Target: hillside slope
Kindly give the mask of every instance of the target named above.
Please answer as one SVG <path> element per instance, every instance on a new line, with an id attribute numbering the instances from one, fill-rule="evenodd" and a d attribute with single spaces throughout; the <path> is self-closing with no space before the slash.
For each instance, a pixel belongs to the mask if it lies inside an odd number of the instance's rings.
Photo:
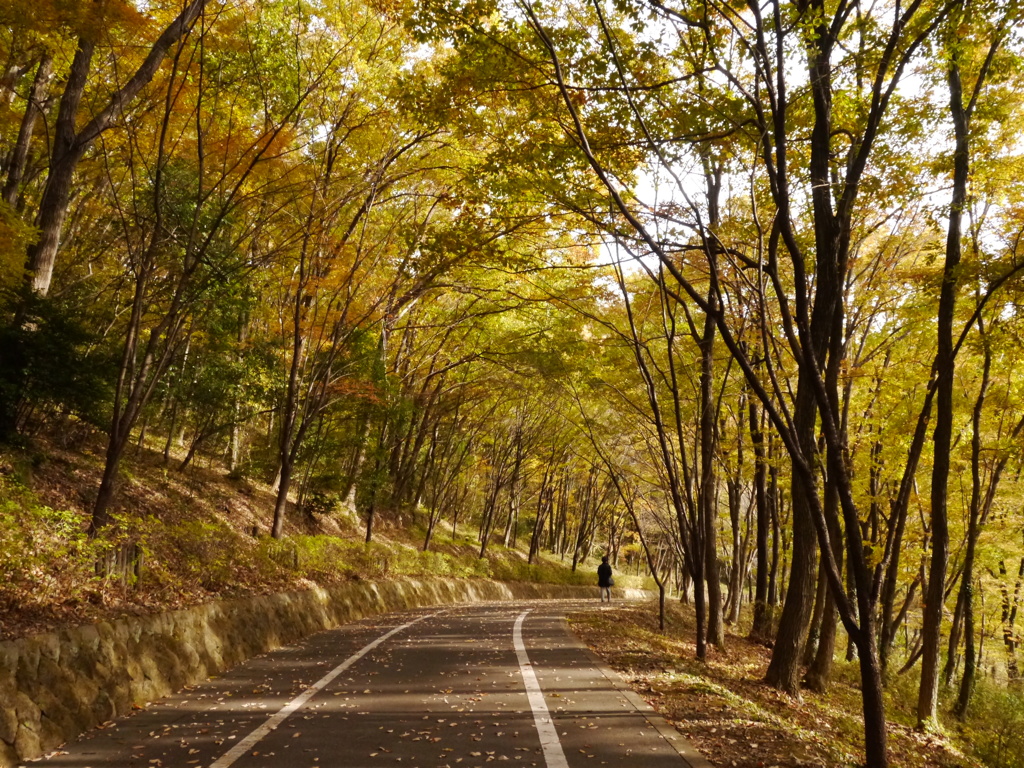
<path id="1" fill-rule="evenodd" d="M 574 573 L 557 560 L 543 555 L 531 566 L 520 550 L 492 546 L 485 560 L 479 558 L 475 530 L 459 530 L 453 539 L 450 524 L 436 533 L 429 552 L 422 552 L 423 522 L 416 513 L 380 515 L 370 544 L 358 516 L 347 506 L 313 515 L 290 511 L 282 540 L 268 536 L 273 497 L 270 485 L 253 480 L 229 478 L 222 470 L 193 465 L 179 473 L 156 452 L 141 448 L 124 469 L 114 524 L 93 540 L 86 535 L 89 505 L 98 485 L 103 462 L 96 446 L 84 441 L 71 447 L 37 439 L 30 447 L 0 451 L 0 566 L 0 640 L 130 613 L 147 613 L 229 597 L 272 593 L 354 580 L 418 574 L 586 584 L 593 583 L 591 564 Z"/>

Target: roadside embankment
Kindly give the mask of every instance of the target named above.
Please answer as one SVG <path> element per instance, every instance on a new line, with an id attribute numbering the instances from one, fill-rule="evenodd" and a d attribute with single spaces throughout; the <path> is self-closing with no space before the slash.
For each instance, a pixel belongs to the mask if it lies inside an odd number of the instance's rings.
<path id="1" fill-rule="evenodd" d="M 49 752 L 87 730 L 255 656 L 298 641 L 310 634 L 375 614 L 427 606 L 520 599 L 597 597 L 595 588 L 527 583 L 430 578 L 380 582 L 354 582 L 335 587 L 210 603 L 166 613 L 81 626 L 0 643 L 0 768 L 6 768 Z M 622 590 L 629 597 L 647 596 L 639 590 Z"/>

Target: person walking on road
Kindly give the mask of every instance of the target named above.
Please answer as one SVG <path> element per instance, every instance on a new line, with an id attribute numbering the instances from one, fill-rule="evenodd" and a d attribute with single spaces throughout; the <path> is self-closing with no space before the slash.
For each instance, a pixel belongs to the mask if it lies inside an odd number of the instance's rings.
<path id="1" fill-rule="evenodd" d="M 598 583 L 600 590 L 601 602 L 611 602 L 611 588 L 614 584 L 612 576 L 612 568 L 608 562 L 608 556 L 605 555 L 597 569 Z"/>

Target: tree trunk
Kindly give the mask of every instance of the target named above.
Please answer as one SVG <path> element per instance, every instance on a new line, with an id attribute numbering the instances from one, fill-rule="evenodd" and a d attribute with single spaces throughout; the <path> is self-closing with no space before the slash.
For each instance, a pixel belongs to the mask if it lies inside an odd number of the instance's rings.
<path id="1" fill-rule="evenodd" d="M 510 545 L 514 546 L 514 535 L 517 530 L 520 500 L 519 496 L 521 491 L 520 484 L 520 475 L 525 452 L 521 430 L 517 430 L 515 458 L 509 483 L 508 516 L 503 537 L 503 546 L 507 549 Z"/>
<path id="2" fill-rule="evenodd" d="M 368 544 L 372 542 L 373 528 L 375 519 L 376 503 L 376 498 L 372 498 L 367 509 L 366 532 L 365 534 L 364 543 Z"/>
<path id="3" fill-rule="evenodd" d="M 1019 605 L 1021 588 L 1024 577 L 1024 556 L 1020 561 L 1012 598 L 1005 582 L 1002 586 L 1002 635 L 1006 657 L 1007 677 L 1010 682 L 1015 683 L 1020 679 L 1020 674 L 1016 651 L 1018 645 L 1015 624 Z M 1000 576 L 1007 577 L 1005 562 L 1001 560 L 999 564 Z"/>
<path id="4" fill-rule="evenodd" d="M 720 648 L 724 646 L 725 638 L 722 593 L 720 580 L 717 541 L 717 519 L 716 500 L 717 480 L 714 469 L 717 431 L 715 425 L 715 415 L 713 385 L 713 358 L 716 324 L 710 311 L 706 316 L 700 345 L 701 363 L 700 395 L 701 399 L 700 430 L 700 459 L 701 479 L 699 501 L 699 517 L 703 533 L 703 556 L 705 564 L 704 576 L 707 586 L 707 642 Z M 712 288 L 708 296 L 709 304 L 714 308 L 715 296 Z"/>
<path id="5" fill-rule="evenodd" d="M 727 489 L 730 520 L 732 560 L 730 574 L 728 597 L 726 603 L 728 608 L 727 615 L 728 622 L 733 625 L 738 624 L 742 602 L 742 595 L 744 571 L 744 559 L 743 542 L 741 532 L 741 500 L 740 483 L 738 477 L 742 467 L 742 460 L 737 465 L 737 478 L 727 481 Z"/>
<path id="6" fill-rule="evenodd" d="M 957 654 L 963 631 L 964 603 L 963 587 L 961 582 L 952 622 L 947 642 L 946 661 L 941 674 L 942 686 L 949 688 L 958 662 Z"/>
<path id="7" fill-rule="evenodd" d="M 768 596 L 767 602 L 770 614 L 770 631 L 774 637 L 774 620 L 780 597 L 779 579 L 782 543 L 783 538 L 781 520 L 780 498 L 778 482 L 778 471 L 772 460 L 774 453 L 775 440 L 769 439 L 768 444 L 769 476 L 768 511 L 771 523 L 771 563 L 769 573 Z"/>
<path id="8" fill-rule="evenodd" d="M 865 765 L 870 768 L 884 768 L 888 765 L 887 748 L 887 731 L 884 704 L 884 695 L 880 662 L 877 651 L 874 622 L 868 617 L 862 617 L 863 630 L 858 634 L 856 643 L 859 657 L 864 725 L 866 760 Z"/>
<path id="9" fill-rule="evenodd" d="M 53 60 L 49 54 L 44 54 L 40 60 L 14 147 L 11 153 L 7 179 L 3 189 L 2 199 L 12 208 L 16 208 L 33 135 L 38 117 L 42 114 L 42 106 L 47 92 L 53 69 Z"/>
<path id="10" fill-rule="evenodd" d="M 818 629 L 815 652 L 807 661 L 808 670 L 805 679 L 807 688 L 823 694 L 827 689 L 831 675 L 837 638 L 838 619 L 836 602 L 826 579 L 823 580 L 826 588 L 823 598 L 821 614 L 818 620 Z M 826 516 L 829 534 L 832 544 L 832 556 L 841 569 L 844 558 L 843 533 L 839 524 L 839 497 L 834 479 L 830 479 L 825 492 Z M 856 584 L 852 567 L 847 569 L 847 578 L 851 595 L 856 593 Z M 821 569 L 823 577 L 825 566 L 822 562 Z M 850 648 L 855 645 L 851 639 Z"/>
<path id="11" fill-rule="evenodd" d="M 970 584 L 960 588 L 965 592 L 964 613 L 964 669 L 959 686 L 957 700 L 953 710 L 956 717 L 962 719 L 966 716 L 975 684 L 977 669 L 977 659 L 975 643 L 975 636 L 976 630 L 974 612 L 974 584 L 968 581 L 968 571 L 965 567 L 962 584 Z M 970 573 L 973 573 L 973 564 Z"/>
<path id="12" fill-rule="evenodd" d="M 271 531 L 273 539 L 279 539 L 282 533 L 292 475 L 297 438 L 294 433 L 296 423 L 299 419 L 298 412 L 299 405 L 298 400 L 299 373 L 303 351 L 303 341 L 298 317 L 300 301 L 296 300 L 296 321 L 293 340 L 293 355 L 289 370 L 289 380 L 282 415 L 278 451 L 278 472 L 275 485 L 276 497 Z"/>
<path id="13" fill-rule="evenodd" d="M 231 475 L 236 475 L 241 471 L 242 458 L 243 434 L 243 426 L 241 422 L 241 409 L 236 399 L 232 406 L 232 422 L 230 426 L 228 445 L 228 470 Z"/>
<path id="14" fill-rule="evenodd" d="M 708 640 L 707 625 L 707 601 L 705 591 L 705 575 L 703 571 L 704 559 L 699 552 L 693 559 L 691 576 L 693 583 L 694 605 L 696 629 L 696 658 L 701 661 L 706 661 Z"/>
<path id="15" fill-rule="evenodd" d="M 119 456 L 111 461 L 108 448 L 108 457 L 94 504 L 94 511 L 90 526 L 90 534 L 94 535 L 101 529 L 110 523 L 111 519 L 110 511 L 115 495 L 119 466 Z M 96 515 L 96 510 L 100 510 L 100 514 Z"/>
<path id="16" fill-rule="evenodd" d="M 766 683 L 793 695 L 798 694 L 800 686 L 802 651 L 814 595 L 817 540 L 811 515 L 811 495 L 817 492 L 808 486 L 795 472 L 792 481 L 792 504 L 793 538 L 790 576 L 771 659 L 766 675 Z M 810 390 L 809 374 L 801 370 L 794 407 L 794 425 L 806 456 L 813 456 L 815 451 L 815 412 L 813 396 Z"/>
<path id="17" fill-rule="evenodd" d="M 937 725 L 940 643 L 949 540 L 947 502 L 953 425 L 955 352 L 953 346 L 953 327 L 961 257 L 961 222 L 966 201 L 969 172 L 969 118 L 964 106 L 956 50 L 951 55 L 947 79 L 950 96 L 950 110 L 956 139 L 952 198 L 949 211 L 945 258 L 937 319 L 938 334 L 935 367 L 937 377 L 931 494 L 931 533 L 932 549 L 929 570 L 929 583 L 924 605 L 922 630 L 923 642 L 921 681 L 917 710 L 918 729 L 923 729 Z"/>
<path id="18" fill-rule="evenodd" d="M 48 176 L 36 220 L 39 237 L 28 252 L 28 268 L 32 290 L 44 297 L 49 291 L 61 233 L 69 202 L 72 180 L 79 161 L 99 136 L 123 114 L 125 108 L 152 79 L 169 49 L 188 31 L 204 9 L 207 0 L 191 0 L 152 45 L 146 59 L 120 89 L 113 94 L 105 107 L 80 130 L 76 132 L 77 114 L 91 66 L 95 43 L 84 36 L 80 38 L 59 108 Z"/>
<path id="19" fill-rule="evenodd" d="M 819 563 L 814 602 L 804 647 L 802 662 L 804 666 L 810 666 L 816 656 L 818 640 L 820 635 L 822 622 L 825 612 L 825 606 L 828 589 L 827 578 L 824 565 Z"/>
<path id="20" fill-rule="evenodd" d="M 538 498 L 537 510 L 532 533 L 528 557 L 528 564 L 533 564 L 541 547 L 541 538 L 543 533 L 545 520 L 548 513 L 553 499 L 552 489 L 550 483 L 550 470 L 548 469 L 544 474 Z"/>
<path id="21" fill-rule="evenodd" d="M 91 66 L 95 44 L 83 37 L 79 41 L 65 88 L 60 101 L 48 174 L 36 219 L 39 236 L 29 250 L 28 266 L 32 290 L 43 297 L 48 293 L 61 232 L 70 199 L 71 183 L 76 168 L 88 146 L 79 142 L 75 130 L 77 113 Z"/>
<path id="22" fill-rule="evenodd" d="M 480 543 L 479 558 L 482 559 L 485 557 L 497 504 L 497 499 L 500 492 L 500 483 L 496 468 L 492 476 L 491 487 L 481 520 L 480 531 L 479 535 Z"/>
<path id="23" fill-rule="evenodd" d="M 809 666 L 805 679 L 808 688 L 819 693 L 825 693 L 830 679 L 836 645 L 838 624 L 836 610 L 833 598 L 830 591 L 826 594 L 816 653 Z"/>
<path id="24" fill-rule="evenodd" d="M 280 479 L 276 494 L 271 534 L 274 539 L 280 539 L 283 535 L 283 527 L 287 510 L 288 497 L 292 476 L 292 465 L 290 456 L 283 458 L 280 467 Z"/>
<path id="25" fill-rule="evenodd" d="M 425 534 L 424 541 L 422 548 L 423 553 L 429 551 L 430 545 L 435 528 L 439 518 L 435 511 L 432 510 L 428 517 L 428 522 Z"/>
<path id="26" fill-rule="evenodd" d="M 751 397 L 748 401 L 749 424 L 751 440 L 755 455 L 754 483 L 756 518 L 756 552 L 755 591 L 753 603 L 753 622 L 749 637 L 756 642 L 766 642 L 771 638 L 772 632 L 771 614 L 769 608 L 769 537 L 770 527 L 766 480 L 766 461 L 763 434 L 761 430 L 756 398 Z"/>
<path id="27" fill-rule="evenodd" d="M 981 419 L 989 385 L 992 354 L 983 323 L 979 318 L 979 330 L 983 343 L 984 357 L 982 381 L 972 416 L 971 470 L 972 476 L 972 487 L 965 559 L 961 581 L 961 595 L 964 617 L 964 669 L 953 714 L 962 719 L 966 716 L 975 683 L 978 661 L 975 645 L 975 615 L 974 611 L 975 579 L 974 574 L 977 542 L 995 494 L 1007 457 L 1000 459 L 992 473 L 983 501 L 982 488 L 982 468 Z M 1015 440 L 1024 424 L 1023 418 L 1014 430 L 1013 435 Z"/>

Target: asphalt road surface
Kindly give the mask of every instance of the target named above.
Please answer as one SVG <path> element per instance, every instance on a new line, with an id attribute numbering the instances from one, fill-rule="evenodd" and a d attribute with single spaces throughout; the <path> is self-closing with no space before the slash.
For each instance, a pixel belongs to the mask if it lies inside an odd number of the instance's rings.
<path id="1" fill-rule="evenodd" d="M 312 636 L 299 645 L 266 654 L 83 737 L 40 763 L 65 768 L 116 766 L 156 768 L 472 768 L 489 764 L 546 768 L 640 767 L 645 768 L 706 768 L 709 764 L 569 632 L 563 617 L 568 610 L 598 610 L 593 602 L 535 601 L 425 610 L 380 616 Z"/>

